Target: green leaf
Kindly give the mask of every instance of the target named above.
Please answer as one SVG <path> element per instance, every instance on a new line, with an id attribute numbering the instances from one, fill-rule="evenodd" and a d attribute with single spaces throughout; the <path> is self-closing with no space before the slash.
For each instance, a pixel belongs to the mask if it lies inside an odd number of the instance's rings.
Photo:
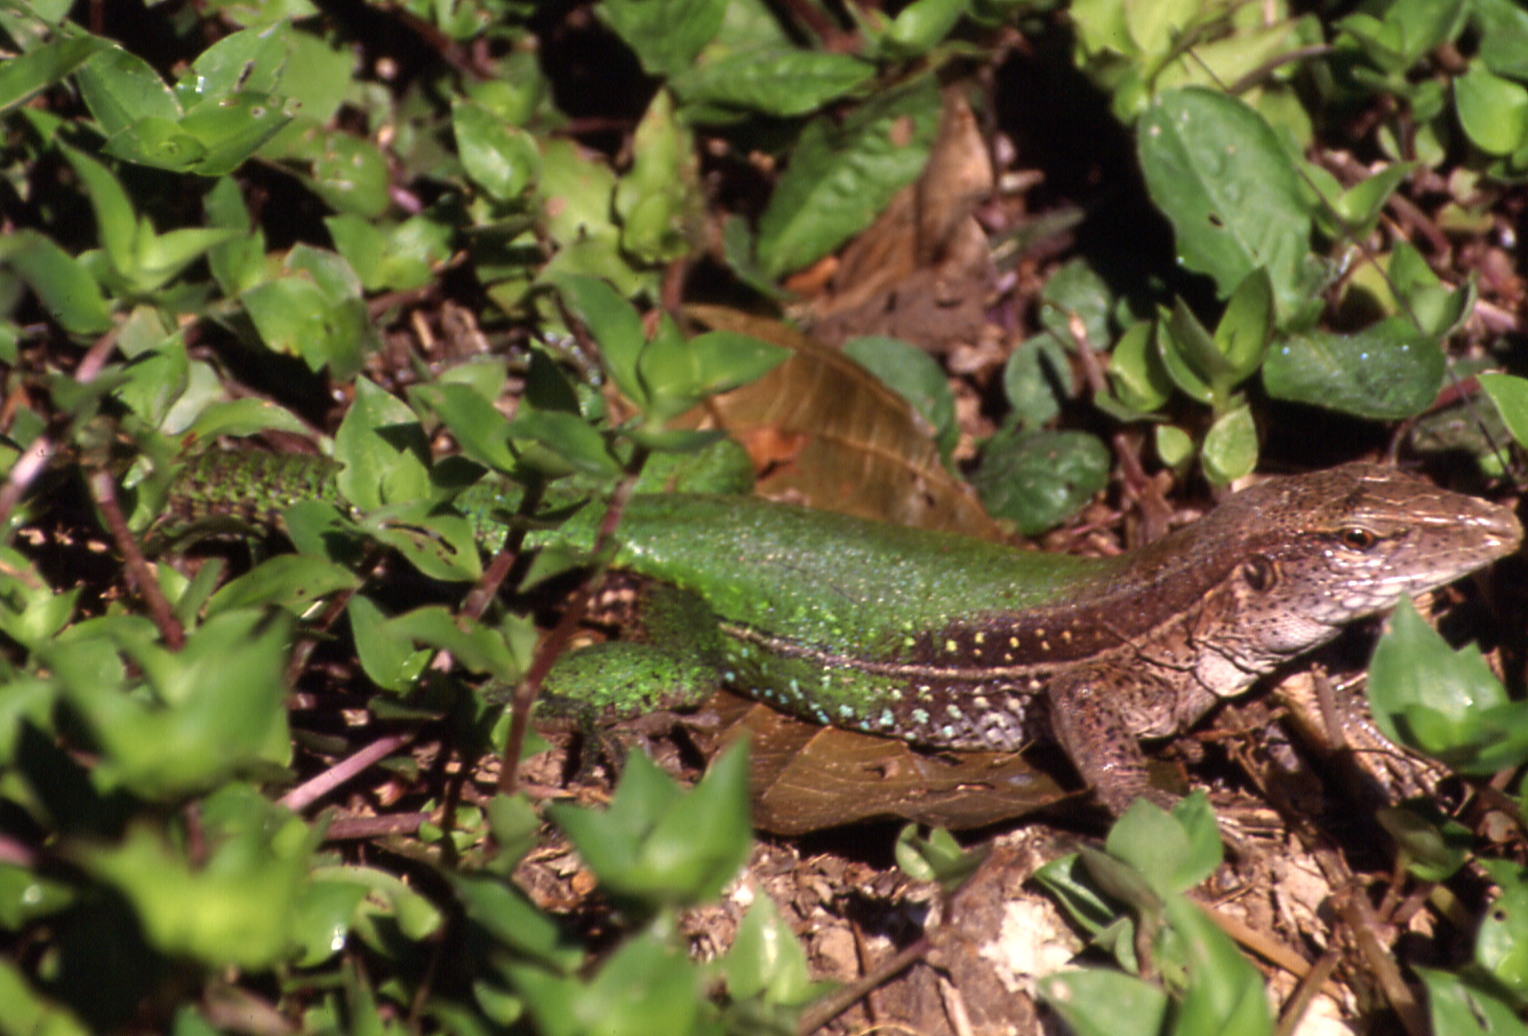
<path id="1" fill-rule="evenodd" d="M 191 227 L 170 231 L 163 234 L 154 234 L 150 226 L 142 224 L 137 242 L 137 255 L 132 274 L 135 285 L 145 294 L 159 289 L 182 272 L 186 267 L 213 249 L 243 235 L 237 230 L 217 228 Z"/>
<path id="2" fill-rule="evenodd" d="M 638 374 L 638 362 L 646 343 L 646 336 L 637 310 L 603 280 L 579 274 L 557 274 L 552 279 L 552 283 L 575 318 L 586 326 L 600 348 L 606 370 L 622 394 L 640 406 L 647 398 L 644 384 Z"/>
<path id="3" fill-rule="evenodd" d="M 1337 215 L 1344 223 L 1342 234 L 1352 238 L 1359 238 L 1371 232 L 1385 205 L 1398 186 L 1417 168 L 1417 163 L 1396 161 L 1328 200 Z"/>
<path id="4" fill-rule="evenodd" d="M 1194 0 L 1164 0 L 1164 2 L 1145 5 L 1124 5 L 1124 19 L 1131 39 L 1143 55 L 1159 60 L 1171 50 L 1179 46 L 1185 33 L 1193 27 L 1194 19 L 1201 13 L 1202 5 Z"/>
<path id="5" fill-rule="evenodd" d="M 606 0 L 597 9 L 600 16 L 637 55 L 645 71 L 654 76 L 673 77 L 686 71 L 704 46 L 715 37 L 726 15 L 727 0 Z"/>
<path id="6" fill-rule="evenodd" d="M 452 108 L 452 123 L 461 159 L 469 177 L 496 199 L 503 201 L 517 197 L 533 183 L 540 164 L 540 157 L 533 138 L 523 130 L 508 125 L 482 105 L 459 100 Z"/>
<path id="7" fill-rule="evenodd" d="M 349 377 L 357 371 L 365 355 L 378 345 L 363 301 L 359 298 L 360 282 L 338 256 L 299 245 L 293 248 L 287 259 L 288 272 L 280 278 L 263 282 L 244 292 L 240 298 L 261 338 L 272 351 L 301 357 L 311 370 L 330 369 L 337 377 Z"/>
<path id="8" fill-rule="evenodd" d="M 1053 333 L 1041 333 L 1026 339 L 1012 352 L 1004 369 L 1003 381 L 1004 393 L 1013 411 L 1014 420 L 1024 429 L 1033 431 L 1038 429 L 1060 413 L 1062 400 L 1073 395 L 1070 387 L 1071 373 L 1067 350 Z"/>
<path id="9" fill-rule="evenodd" d="M 308 556 L 290 555 L 272 557 L 226 585 L 212 597 L 207 606 L 207 616 L 211 616 L 234 609 L 267 605 L 280 606 L 299 614 L 312 602 L 339 591 L 356 589 L 361 581 L 346 568 Z"/>
<path id="10" fill-rule="evenodd" d="M 1474 62 L 1465 74 L 1453 80 L 1455 106 L 1463 129 L 1474 145 L 1491 155 L 1508 155 L 1518 150 L 1528 139 L 1528 87 L 1493 74 L 1482 62 Z"/>
<path id="11" fill-rule="evenodd" d="M 155 119 L 177 124 L 183 113 L 172 91 L 142 58 L 113 45 L 110 49 L 97 53 L 80 68 L 76 77 L 86 104 L 108 138 L 143 120 Z"/>
<path id="12" fill-rule="evenodd" d="M 317 837 L 299 819 L 263 799 L 253 788 L 233 784 L 212 795 L 202 806 L 196 861 L 179 838 L 172 839 L 143 820 L 131 828 L 118 846 L 93 847 L 82 854 L 86 868 L 119 891 L 136 911 L 148 942 L 166 956 L 187 958 L 212 967 L 269 968 L 291 957 L 294 914 Z"/>
<path id="13" fill-rule="evenodd" d="M 97 335 L 113 326 L 110 309 L 98 283 L 82 264 L 49 239 L 34 231 L 24 229 L 13 232 L 0 241 L 0 261 L 10 266 L 36 295 L 53 318 L 68 332 L 79 335 Z"/>
<path id="14" fill-rule="evenodd" d="M 812 983 L 804 949 L 794 932 L 781 916 L 770 897 L 766 895 L 755 898 L 739 925 L 737 934 L 722 963 L 729 998 L 735 1003 L 744 1000 L 758 1000 L 772 1005 L 798 1006 L 806 1004 L 822 993 L 824 984 Z"/>
<path id="15" fill-rule="evenodd" d="M 758 47 L 734 52 L 676 77 L 670 85 L 684 105 L 707 105 L 723 109 L 754 111 L 779 117 L 803 116 L 867 83 L 875 74 L 874 66 L 860 58 L 847 54 L 800 50 L 788 47 Z"/>
<path id="16" fill-rule="evenodd" d="M 0 865 L 0 928 L 15 933 L 34 919 L 56 914 L 78 899 L 76 891 L 63 881 L 46 877 L 29 869 L 14 864 L 4 863 Z"/>
<path id="17" fill-rule="evenodd" d="M 280 430 L 301 436 L 308 428 L 289 411 L 263 399 L 245 398 L 236 400 L 214 402 L 203 409 L 188 430 L 194 441 L 212 441 L 223 435 L 240 437 L 253 435 L 268 430 Z"/>
<path id="18" fill-rule="evenodd" d="M 1211 483 L 1218 486 L 1225 486 L 1250 473 L 1256 466 L 1258 455 L 1258 437 L 1250 406 L 1241 405 L 1219 416 L 1206 435 L 1202 446 L 1201 457 L 1206 475 Z"/>
<path id="19" fill-rule="evenodd" d="M 703 247 L 703 231 L 706 216 L 693 135 L 675 116 L 668 91 L 657 92 L 636 129 L 633 141 L 635 156 L 630 169 L 617 185 L 612 204 L 622 224 L 621 242 L 624 249 L 642 263 L 659 264 L 674 261 Z"/>
<path id="20" fill-rule="evenodd" d="M 894 849 L 898 865 L 908 875 L 919 881 L 937 881 L 951 894 L 975 872 L 988 855 L 987 847 L 978 847 L 967 853 L 946 828 L 936 828 L 924 836 L 918 825 L 908 824 L 899 831 Z"/>
<path id="21" fill-rule="evenodd" d="M 385 633 L 406 643 L 417 642 L 428 647 L 449 651 L 469 671 L 487 674 L 498 680 L 512 682 L 520 677 L 521 667 L 503 633 L 466 617 L 454 615 L 442 606 L 431 605 L 406 612 L 387 621 Z"/>
<path id="22" fill-rule="evenodd" d="M 1154 446 L 1161 463 L 1177 471 L 1181 471 L 1193 458 L 1195 451 L 1195 445 L 1192 438 L 1180 428 L 1166 424 L 1159 424 L 1154 429 Z"/>
<path id="23" fill-rule="evenodd" d="M 294 31 L 290 23 L 278 23 L 270 27 L 248 28 L 226 35 L 201 52 L 179 79 L 175 87 L 175 96 L 188 113 L 201 105 L 220 105 L 238 92 L 272 93 L 278 91 L 289 56 Z"/>
<path id="24" fill-rule="evenodd" d="M 1475 942 L 1475 961 L 1496 980 L 1520 998 L 1528 994 L 1528 874 L 1521 865 L 1508 859 L 1484 861 L 1492 878 L 1502 889 L 1481 919 Z"/>
<path id="25" fill-rule="evenodd" d="M 1473 843 L 1473 831 L 1442 813 L 1434 804 L 1412 800 L 1399 806 L 1383 808 L 1375 816 L 1395 841 L 1402 861 L 1409 872 L 1422 881 L 1439 882 L 1448 880 L 1468 861 Z"/>
<path id="26" fill-rule="evenodd" d="M 208 254 L 208 264 L 220 288 L 228 295 L 236 295 L 265 280 L 265 238 L 262 231 L 253 227 L 238 184 L 230 178 L 219 178 L 204 198 L 204 207 L 209 226 L 237 231 L 237 235 L 211 249 Z"/>
<path id="27" fill-rule="evenodd" d="M 1090 936 L 1097 936 L 1117 920 L 1120 903 L 1105 899 L 1092 879 L 1088 866 L 1079 853 L 1072 853 L 1041 865 L 1035 873 L 1035 880 L 1062 908 L 1076 925 Z"/>
<path id="28" fill-rule="evenodd" d="M 473 387 L 461 384 L 438 383 L 431 385 L 424 385 L 411 390 L 410 398 L 426 408 L 448 428 L 465 456 L 491 469 L 506 473 L 514 471 L 520 462 L 511 446 L 512 432 L 509 419 Z"/>
<path id="29" fill-rule="evenodd" d="M 351 922 L 367 892 L 366 888 L 358 884 L 323 881 L 314 881 L 306 884 L 300 891 L 293 908 L 290 930 L 292 939 L 297 943 L 296 964 L 300 967 L 315 967 L 330 959 L 347 943 Z"/>
<path id="30" fill-rule="evenodd" d="M 547 808 L 552 820 L 570 839 L 607 892 L 643 914 L 667 907 L 688 905 L 714 896 L 742 864 L 749 847 L 746 752 L 735 746 L 714 761 L 704 778 L 689 793 L 681 793 L 668 778 L 640 753 L 631 755 L 608 811 L 600 813 L 556 802 Z"/>
<path id="31" fill-rule="evenodd" d="M 149 424 L 156 426 L 161 424 L 169 410 L 186 390 L 189 381 L 190 367 L 184 345 L 178 338 L 135 357 L 124 369 L 128 377 L 113 394 Z"/>
<path id="32" fill-rule="evenodd" d="M 139 222 L 130 200 L 115 176 L 96 160 L 72 148 L 62 147 L 61 151 L 85 186 L 95 216 L 101 245 L 113 271 L 121 278 L 133 281 L 137 272 Z M 153 234 L 152 227 L 145 226 L 142 233 Z"/>
<path id="33" fill-rule="evenodd" d="M 893 20 L 880 42 L 889 54 L 903 58 L 920 56 L 944 40 L 971 5 L 971 0 L 917 0 L 901 10 Z"/>
<path id="34" fill-rule="evenodd" d="M 746 334 L 727 331 L 706 332 L 685 342 L 669 322 L 653 338 L 639 360 L 638 372 L 647 388 L 647 404 L 644 410 L 652 420 L 663 421 L 683 413 L 705 396 L 731 390 L 758 379 L 790 356 L 789 350 Z"/>
<path id="35" fill-rule="evenodd" d="M 194 170 L 206 155 L 206 148 L 200 141 L 183 129 L 179 120 L 152 117 L 139 120 L 109 137 L 101 149 L 102 153 L 129 162 L 182 172 Z"/>
<path id="36" fill-rule="evenodd" d="M 286 763 L 291 751 L 286 721 L 284 668 L 291 637 L 291 620 L 284 612 L 230 611 L 208 620 L 190 636 L 179 654 L 118 632 L 113 639 L 143 672 L 153 696 L 127 693 L 115 648 L 79 625 L 48 654 L 64 688 L 66 702 L 100 748 L 99 779 L 151 801 L 171 802 L 209 789 L 239 774 L 261 772 Z"/>
<path id="37" fill-rule="evenodd" d="M 1025 535 L 1034 535 L 1054 527 L 1079 510 L 1107 485 L 1110 455 L 1103 443 L 1090 434 L 1074 431 L 1027 431 L 1007 430 L 994 435 L 983 447 L 980 466 L 972 479 L 983 504 L 992 515 L 1014 520 Z"/>
<path id="38" fill-rule="evenodd" d="M 1116 300 L 1107 283 L 1085 259 L 1072 259 L 1050 276 L 1042 290 L 1039 317 L 1042 325 L 1054 331 L 1059 340 L 1072 346 L 1072 321 L 1080 322 L 1089 343 L 1095 349 L 1102 349 L 1111 339 L 1111 314 Z"/>
<path id="39" fill-rule="evenodd" d="M 1519 1020 L 1516 1007 L 1505 999 L 1497 989 L 1488 988 L 1486 983 L 1449 972 L 1419 966 L 1414 969 L 1426 988 L 1429 1011 L 1430 1031 L 1438 1036 L 1528 1036 L 1528 1026 Z"/>
<path id="40" fill-rule="evenodd" d="M 1226 358 L 1230 368 L 1228 377 L 1232 385 L 1239 383 L 1256 371 L 1263 361 L 1273 324 L 1273 304 L 1272 289 L 1265 270 L 1259 269 L 1252 272 L 1233 292 L 1214 334 L 1214 344 L 1218 353 Z"/>
<path id="41" fill-rule="evenodd" d="M 1418 250 L 1408 242 L 1398 241 L 1388 262 L 1389 282 L 1404 304 L 1403 312 L 1422 333 L 1441 340 L 1454 331 L 1474 305 L 1474 283 L 1468 282 L 1452 290 L 1446 289 Z"/>
<path id="42" fill-rule="evenodd" d="M 32 650 L 36 650 L 58 635 L 74 616 L 75 604 L 81 591 L 79 587 L 57 594 L 33 571 L 25 558 L 7 551 L 0 554 L 10 571 L 0 575 L 0 631 Z"/>
<path id="43" fill-rule="evenodd" d="M 291 122 L 295 111 L 284 97 L 244 90 L 213 105 L 204 103 L 186 114 L 180 122 L 180 130 L 197 142 L 203 153 L 188 167 L 172 159 L 152 162 L 173 169 L 187 168 L 203 176 L 221 176 L 232 172 Z M 345 181 L 337 172 L 335 181 L 325 185 L 338 190 Z M 346 171 L 351 181 L 356 178 L 355 172 Z"/>
<path id="44" fill-rule="evenodd" d="M 353 213 L 369 219 L 381 216 L 390 204 L 387 160 L 372 142 L 344 133 L 333 133 L 325 136 L 323 150 L 313 161 L 311 186 L 324 200 L 338 211 Z"/>
<path id="45" fill-rule="evenodd" d="M 338 329 L 332 304 L 321 288 L 306 278 L 288 276 L 256 285 L 242 294 L 241 300 L 256 330 L 268 348 L 277 353 L 304 357 L 313 369 L 322 369 L 327 356 L 323 346 Z"/>
<path id="46" fill-rule="evenodd" d="M 0 960 L 0 1001 L 7 1005 L 7 1023 L 12 1032 L 32 1034 L 39 1036 L 87 1036 L 93 1029 L 84 1024 L 73 1011 L 44 997 L 31 987 L 19 966 L 8 960 Z"/>
<path id="47" fill-rule="evenodd" d="M 546 231 L 552 241 L 566 248 L 591 238 L 615 240 L 619 233 L 612 220 L 612 198 L 616 183 L 615 175 L 608 166 L 591 158 L 567 140 L 552 140 L 544 143 L 542 150 L 542 170 L 538 185 L 546 221 Z"/>
<path id="48" fill-rule="evenodd" d="M 1209 877 L 1222 862 L 1222 847 L 1214 815 L 1204 794 L 1198 792 L 1179 803 L 1170 814 L 1144 798 L 1136 800 L 1110 829 L 1105 848 L 1110 855 L 1134 868 L 1161 899 L 1185 891 Z"/>
<path id="49" fill-rule="evenodd" d="M 1234 384 L 1234 368 L 1228 359 L 1220 353 L 1212 337 L 1180 298 L 1175 296 L 1172 312 L 1159 311 L 1157 342 L 1159 353 L 1166 371 L 1181 391 L 1200 402 L 1218 406 L 1224 405 Z"/>
<path id="50" fill-rule="evenodd" d="M 297 116 L 276 136 L 262 148 L 263 157 L 273 160 L 288 158 L 296 151 L 302 151 L 302 135 L 316 127 L 333 125 L 334 116 L 350 95 L 350 89 L 362 52 L 339 37 L 323 37 L 298 29 L 287 36 L 289 54 L 281 71 L 280 92 L 288 99 L 283 109 Z M 262 11 L 279 10 L 285 1 L 263 4 Z M 290 3 L 306 5 L 306 0 L 290 0 Z M 298 15 L 310 19 L 317 9 L 312 9 L 312 14 Z"/>
<path id="51" fill-rule="evenodd" d="M 1490 774 L 1528 760 L 1528 704 L 1511 701 L 1475 646 L 1456 652 L 1420 618 L 1408 600 L 1396 609 L 1390 628 L 1378 643 L 1370 668 L 1368 694 L 1375 721 L 1387 738 L 1445 761 L 1464 773 Z"/>
<path id="52" fill-rule="evenodd" d="M 901 339 L 882 336 L 865 336 L 844 343 L 843 352 L 869 371 L 909 403 L 917 414 L 927 422 L 946 457 L 958 438 L 954 397 L 943 369 L 928 353 Z"/>
<path id="53" fill-rule="evenodd" d="M 515 438 L 535 443 L 567 467 L 549 472 L 553 476 L 577 471 L 598 478 L 613 480 L 621 474 L 623 469 L 612 453 L 604 434 L 577 414 L 560 411 L 548 411 L 522 405 L 510 422 L 508 431 Z M 534 458 L 526 456 L 528 464 Z"/>
<path id="54" fill-rule="evenodd" d="M 414 415 L 403 403 L 367 379 L 356 381 L 355 401 L 347 412 L 335 437 L 335 459 L 346 465 L 338 479 L 339 490 L 362 511 L 371 511 L 387 503 L 417 501 L 428 494 L 430 485 L 426 462 L 428 451 L 423 433 Z"/>
<path id="55" fill-rule="evenodd" d="M 1380 420 L 1392 420 L 1416 415 L 1433 403 L 1446 372 L 1446 361 L 1437 341 L 1418 333 L 1404 316 L 1384 320 L 1350 336 L 1320 330 L 1291 335 L 1270 352 L 1263 367 L 1263 383 L 1271 396 Z"/>
<path id="56" fill-rule="evenodd" d="M 411 642 L 394 637 L 387 626 L 387 616 L 370 597 L 358 593 L 347 603 L 347 614 L 358 657 L 367 676 L 380 687 L 395 692 L 407 690 L 418 677 L 429 660 L 428 653 L 417 650 Z"/>
<path id="57" fill-rule="evenodd" d="M 1188 956 L 1189 983 L 1178 1008 L 1174 1031 L 1181 1033 L 1236 1033 L 1241 1036 L 1272 1036 L 1274 1025 L 1262 979 L 1256 968 L 1239 952 L 1229 936 L 1198 907 L 1182 897 L 1174 896 L 1165 903 L 1168 919 L 1184 940 Z"/>
<path id="58" fill-rule="evenodd" d="M 649 931 L 627 939 L 604 963 L 591 982 L 559 977 L 523 965 L 511 964 L 505 968 L 524 999 L 538 1032 L 553 1036 L 573 1036 L 597 1032 L 604 1036 L 648 1036 L 660 1033 L 709 1035 L 720 1030 L 702 1023 L 704 999 L 700 994 L 705 973 L 688 957 Z"/>
<path id="59" fill-rule="evenodd" d="M 1528 78 L 1528 12 L 1512 0 L 1475 0 L 1470 6 L 1470 15 L 1475 23 L 1478 50 L 1476 55 L 1492 73 L 1520 80 Z"/>
<path id="60" fill-rule="evenodd" d="M 1152 1034 L 1163 1032 L 1168 1006 L 1168 997 L 1159 987 L 1132 975 L 1100 969 L 1080 969 L 1065 971 L 1042 978 L 1039 984 L 1040 993 L 1048 1005 L 1059 1014 L 1078 1036 L 1118 1036 L 1123 1033 Z"/>
<path id="61" fill-rule="evenodd" d="M 484 932 L 494 941 L 512 949 L 521 957 L 530 959 L 556 971 L 570 972 L 584 956 L 577 946 L 568 943 L 559 926 L 547 915 L 539 910 L 510 882 L 495 875 L 446 872 L 443 876 L 449 880 L 469 922 Z"/>
<path id="62" fill-rule="evenodd" d="M 1528 445 L 1528 379 L 1500 373 L 1484 373 L 1476 376 L 1480 386 L 1496 407 L 1513 438 L 1521 445 Z"/>
<path id="63" fill-rule="evenodd" d="M 1121 403 L 1137 412 L 1150 413 L 1162 406 L 1170 396 L 1173 388 L 1173 381 L 1155 344 L 1154 326 L 1150 321 L 1140 320 L 1132 324 L 1119 339 L 1110 355 L 1109 376 L 1115 393 Z"/>
<path id="64" fill-rule="evenodd" d="M 901 188 L 915 179 L 923 169 L 934 136 L 940 104 L 937 86 L 932 76 L 922 76 L 910 85 L 878 95 L 842 122 L 821 115 L 805 128 L 760 220 L 757 248 L 760 265 L 771 278 L 808 265 L 869 225 Z"/>
<path id="65" fill-rule="evenodd" d="M 1296 312 L 1309 292 L 1310 276 L 1304 271 L 1311 226 L 1311 208 L 1290 156 L 1277 135 L 1259 113 L 1241 101 L 1216 90 L 1190 87 L 1163 92 L 1141 117 L 1137 130 L 1139 157 L 1152 200 L 1173 225 L 1181 264 L 1213 277 L 1223 297 L 1230 295 L 1255 269 L 1266 269 L 1281 316 Z"/>
<path id="66" fill-rule="evenodd" d="M 113 46 L 109 41 L 93 36 L 78 36 L 53 40 L 9 58 L 0 65 L 0 113 L 23 103 L 35 94 L 61 81 L 98 53 Z"/>
<path id="67" fill-rule="evenodd" d="M 1426 55 L 1454 37 L 1461 28 L 1467 8 L 1465 0 L 1391 0 L 1387 4 L 1374 8 L 1380 17 L 1367 13 L 1351 15 L 1336 22 L 1337 29 L 1357 40 L 1359 51 L 1386 72 L 1399 73 L 1407 71 Z"/>

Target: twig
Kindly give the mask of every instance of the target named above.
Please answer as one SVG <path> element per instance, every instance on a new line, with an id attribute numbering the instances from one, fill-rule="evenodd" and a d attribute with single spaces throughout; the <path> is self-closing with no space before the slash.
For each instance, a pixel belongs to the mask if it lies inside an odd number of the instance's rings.
<path id="1" fill-rule="evenodd" d="M 37 440 L 20 456 L 9 472 L 4 486 L 0 486 L 0 526 L 4 526 L 10 515 L 34 480 L 47 466 L 56 452 L 56 444 L 50 439 L 45 437 Z"/>
<path id="2" fill-rule="evenodd" d="M 902 971 L 925 958 L 932 947 L 928 935 L 923 935 L 857 981 L 841 988 L 815 1002 L 800 1018 L 797 1029 L 798 1035 L 805 1036 L 816 1031 L 863 997 Z"/>
<path id="3" fill-rule="evenodd" d="M 113 540 L 123 555 L 130 584 L 141 594 L 167 645 L 177 652 L 184 646 L 184 629 L 174 614 L 137 541 L 128 527 L 117 500 L 115 483 L 109 472 L 98 470 L 90 473 L 88 479 L 91 494 L 100 510 Z"/>
<path id="4" fill-rule="evenodd" d="M 294 812 L 301 812 L 314 802 L 350 779 L 412 741 L 416 734 L 410 732 L 389 735 L 381 738 L 293 789 L 280 799 L 279 803 Z"/>
<path id="5" fill-rule="evenodd" d="M 431 819 L 430 814 L 419 812 L 370 817 L 347 818 L 335 820 L 330 823 L 325 833 L 326 841 L 357 840 L 392 834 L 411 834 Z"/>
<path id="6" fill-rule="evenodd" d="M 1350 888 L 1332 900 L 1338 914 L 1347 925 L 1373 975 L 1409 1036 L 1423 1036 L 1428 1030 L 1426 1018 L 1412 990 L 1407 986 L 1393 957 L 1376 932 L 1380 923 L 1375 916 L 1371 905 L 1361 889 Z"/>

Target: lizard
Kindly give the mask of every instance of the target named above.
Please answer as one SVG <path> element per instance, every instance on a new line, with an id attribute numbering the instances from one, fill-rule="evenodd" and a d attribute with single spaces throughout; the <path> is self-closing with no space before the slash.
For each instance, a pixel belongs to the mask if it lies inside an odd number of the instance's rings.
<path id="1" fill-rule="evenodd" d="M 1304 474 L 1269 478 L 1230 496 L 1203 517 L 1146 546 L 1107 558 L 1049 554 L 948 533 L 891 524 L 747 496 L 682 492 L 635 494 L 622 515 L 612 564 L 649 584 L 648 642 L 614 641 L 571 653 L 554 666 L 544 686 L 553 697 L 628 714 L 698 702 L 721 685 L 809 721 L 896 738 L 931 749 L 1017 751 L 1046 738 L 1059 744 L 1104 808 L 1118 815 L 1139 795 L 1169 805 L 1173 798 L 1149 787 L 1140 739 L 1161 739 L 1191 728 L 1222 699 L 1240 694 L 1282 664 L 1334 638 L 1349 623 L 1387 611 L 1402 598 L 1442 587 L 1517 549 L 1522 528 L 1511 510 L 1375 464 L 1356 462 Z M 211 483 L 229 487 L 251 521 L 270 521 L 280 507 L 310 495 L 333 499 L 332 461 L 212 452 L 194 461 L 171 489 L 168 512 L 187 520 L 210 509 L 197 495 Z M 484 537 L 503 533 L 470 490 L 457 504 L 479 518 Z M 596 518 L 570 523 L 573 539 L 591 540 Z"/>

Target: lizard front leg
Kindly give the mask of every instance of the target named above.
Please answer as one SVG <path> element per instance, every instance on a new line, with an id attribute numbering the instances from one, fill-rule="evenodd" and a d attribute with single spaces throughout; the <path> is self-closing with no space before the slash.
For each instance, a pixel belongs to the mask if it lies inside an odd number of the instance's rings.
<path id="1" fill-rule="evenodd" d="M 1137 797 L 1144 797 L 1165 809 L 1172 807 L 1177 797 L 1148 785 L 1146 760 L 1118 705 L 1119 693 L 1100 672 L 1086 667 L 1054 676 L 1046 689 L 1050 729 L 1084 780 L 1090 785 L 1101 804 L 1118 817 Z"/>

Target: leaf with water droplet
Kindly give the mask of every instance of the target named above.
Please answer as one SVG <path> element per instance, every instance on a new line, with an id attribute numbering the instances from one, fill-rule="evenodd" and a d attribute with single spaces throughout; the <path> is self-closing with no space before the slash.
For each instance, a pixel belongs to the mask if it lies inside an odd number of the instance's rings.
<path id="1" fill-rule="evenodd" d="M 1445 359 L 1438 340 L 1419 333 L 1405 318 L 1395 316 L 1350 336 L 1317 330 L 1290 336 L 1282 347 L 1270 353 L 1263 367 L 1263 383 L 1271 396 L 1380 420 L 1390 420 L 1413 416 L 1428 407 L 1436 397 L 1445 373 Z"/>

